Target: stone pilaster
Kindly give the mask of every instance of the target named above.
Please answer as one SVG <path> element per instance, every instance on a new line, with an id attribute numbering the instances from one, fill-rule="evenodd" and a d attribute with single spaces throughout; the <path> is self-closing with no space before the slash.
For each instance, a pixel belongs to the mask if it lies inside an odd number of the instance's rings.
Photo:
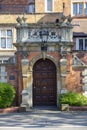
<path id="1" fill-rule="evenodd" d="M 61 93 L 66 93 L 67 89 L 66 91 L 66 83 L 67 69 L 67 59 L 66 58 L 62 58 L 60 61 L 60 66 L 61 80 L 61 84 L 62 88 L 61 89 Z"/>
<path id="2" fill-rule="evenodd" d="M 27 108 L 31 108 L 33 106 L 32 97 L 32 70 L 30 64 L 29 66 L 29 62 L 28 59 L 23 59 L 21 60 L 22 70 L 23 84 L 22 98 L 22 100 L 21 107 L 25 107 L 27 110 Z"/>
<path id="3" fill-rule="evenodd" d="M 84 91 L 83 95 L 87 97 L 87 68 L 85 68 L 85 69 L 82 73 L 82 74 L 84 77 L 82 81 L 83 83 L 83 91 Z"/>
<path id="4" fill-rule="evenodd" d="M 21 61 L 22 71 L 23 83 L 23 89 L 26 89 L 28 87 L 27 84 L 27 76 L 29 75 L 27 75 L 29 64 L 29 63 L 28 59 L 22 59 Z"/>
<path id="5" fill-rule="evenodd" d="M 22 71 L 23 85 L 23 89 L 21 94 L 22 96 L 22 100 L 21 107 L 25 107 L 25 109 L 28 105 L 29 107 L 29 100 L 28 102 L 29 98 L 29 92 L 27 90 L 27 86 L 28 88 L 27 83 L 27 76 L 28 78 L 27 74 L 29 63 L 28 59 L 22 59 L 21 61 Z"/>

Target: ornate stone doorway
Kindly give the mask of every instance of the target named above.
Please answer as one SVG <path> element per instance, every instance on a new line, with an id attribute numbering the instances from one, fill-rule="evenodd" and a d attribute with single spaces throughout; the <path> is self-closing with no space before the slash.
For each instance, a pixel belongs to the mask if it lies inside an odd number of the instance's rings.
<path id="1" fill-rule="evenodd" d="M 56 67 L 54 63 L 50 60 L 46 59 L 45 60 L 41 59 L 39 60 L 34 64 L 33 71 L 33 105 L 36 106 L 36 105 L 39 106 L 43 105 L 48 106 L 58 105 L 57 104 L 57 84 L 56 71 Z"/>

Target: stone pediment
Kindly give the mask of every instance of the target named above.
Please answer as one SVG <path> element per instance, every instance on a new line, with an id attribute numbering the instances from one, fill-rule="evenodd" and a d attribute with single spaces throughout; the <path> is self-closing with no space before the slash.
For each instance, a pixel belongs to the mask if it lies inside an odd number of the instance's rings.
<path id="1" fill-rule="evenodd" d="M 82 68 L 87 67 L 87 66 L 82 60 L 81 62 L 81 58 L 80 60 L 74 53 L 72 61 L 72 66 L 75 67 L 81 67 Z"/>

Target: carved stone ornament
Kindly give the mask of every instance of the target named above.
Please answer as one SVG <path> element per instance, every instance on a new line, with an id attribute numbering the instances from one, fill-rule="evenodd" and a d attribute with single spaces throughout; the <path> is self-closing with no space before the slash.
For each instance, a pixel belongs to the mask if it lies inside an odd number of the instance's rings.
<path id="1" fill-rule="evenodd" d="M 61 54 L 62 58 L 64 58 L 65 59 L 67 54 L 67 50 L 66 46 L 61 46 Z"/>
<path id="2" fill-rule="evenodd" d="M 26 23 L 27 17 L 26 19 L 25 15 L 24 13 L 22 19 L 19 15 L 16 20 L 17 21 L 19 25 Z"/>
<path id="3" fill-rule="evenodd" d="M 28 52 L 27 51 L 23 51 L 22 54 L 22 56 L 25 60 L 28 56 Z"/>
<path id="4" fill-rule="evenodd" d="M 37 28 L 38 29 L 29 29 L 28 36 L 28 42 L 41 42 L 42 38 L 41 40 L 40 33 L 43 32 L 41 33 L 47 32 L 48 36 L 48 42 L 56 42 L 60 41 L 61 36 L 60 38 L 61 30 L 60 29 L 56 29 L 58 30 L 51 28 L 45 28 L 41 29 Z"/>
<path id="5" fill-rule="evenodd" d="M 50 43 L 50 42 L 52 43 L 56 42 L 54 43 L 63 42 L 69 42 L 69 43 L 73 41 L 72 38 L 73 34 L 72 33 L 72 29 L 73 27 L 71 23 L 72 19 L 70 15 L 69 16 L 67 19 L 66 16 L 63 14 L 61 18 L 61 20 L 59 20 L 59 24 L 60 22 L 59 26 L 55 26 L 57 25 L 54 23 L 48 23 L 50 24 L 46 23 L 45 24 L 43 23 L 35 24 L 31 23 L 33 24 L 28 24 L 26 23 L 27 17 L 26 19 L 25 15 L 24 13 L 23 17 L 18 16 L 16 20 L 18 23 L 17 27 L 16 25 L 17 31 L 17 42 L 20 43 L 26 42 L 31 43 L 36 43 L 40 42 L 38 43 L 42 42 L 41 36 L 41 32 L 44 38 L 45 37 L 47 33 L 47 42 Z M 58 18 L 57 21 L 58 23 Z"/>
<path id="6" fill-rule="evenodd" d="M 85 66 L 85 64 L 75 55 L 73 55 L 72 65 L 77 66 Z"/>

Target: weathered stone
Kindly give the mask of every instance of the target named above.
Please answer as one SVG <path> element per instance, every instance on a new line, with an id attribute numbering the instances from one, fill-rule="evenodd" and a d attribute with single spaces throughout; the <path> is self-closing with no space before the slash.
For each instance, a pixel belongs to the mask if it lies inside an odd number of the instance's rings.
<path id="1" fill-rule="evenodd" d="M 22 100 L 21 107 L 29 107 L 29 93 L 27 89 L 24 89 L 21 94 L 22 96 Z"/>

